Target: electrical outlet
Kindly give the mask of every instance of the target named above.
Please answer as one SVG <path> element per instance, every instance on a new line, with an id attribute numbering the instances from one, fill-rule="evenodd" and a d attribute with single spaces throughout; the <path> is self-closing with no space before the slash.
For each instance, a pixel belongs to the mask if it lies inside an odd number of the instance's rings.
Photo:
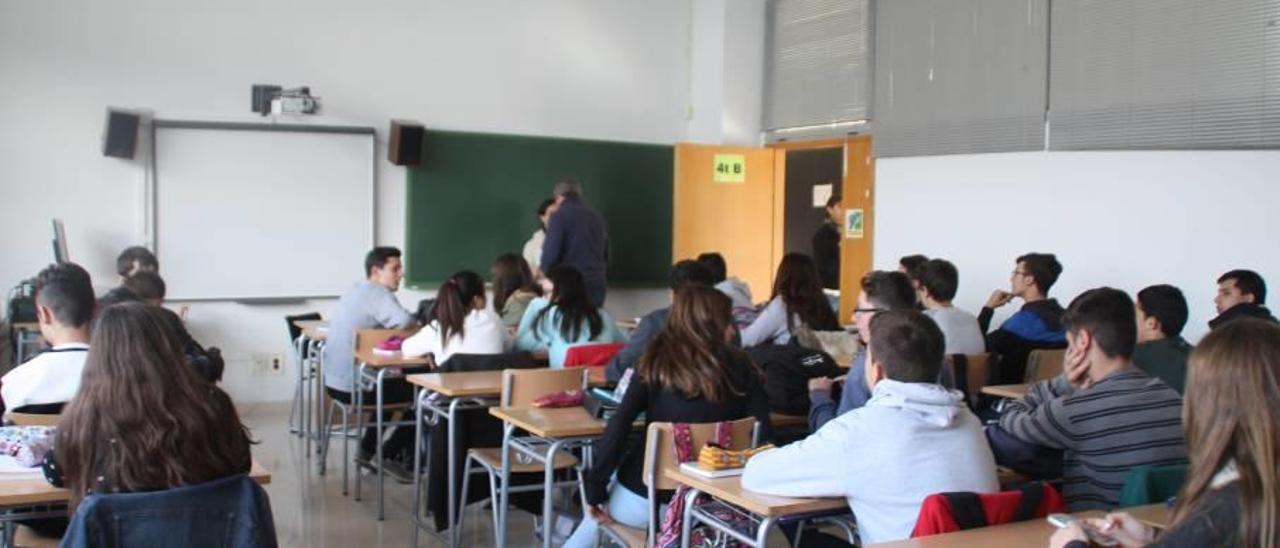
<path id="1" fill-rule="evenodd" d="M 256 353 L 251 356 L 252 370 L 252 374 L 256 376 L 273 375 L 278 375 L 283 373 L 282 361 L 283 359 L 280 354 L 264 353 Z"/>

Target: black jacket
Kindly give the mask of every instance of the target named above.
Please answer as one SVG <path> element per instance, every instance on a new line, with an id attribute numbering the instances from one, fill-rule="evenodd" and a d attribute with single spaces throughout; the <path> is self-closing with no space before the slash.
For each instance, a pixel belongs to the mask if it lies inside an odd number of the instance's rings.
<path id="1" fill-rule="evenodd" d="M 1265 320 L 1274 323 L 1280 323 L 1270 312 L 1265 306 L 1252 303 L 1240 303 L 1224 311 L 1208 323 L 1211 330 L 1217 329 L 1219 327 L 1235 320 L 1246 318 L 1253 318 Z"/>
<path id="2" fill-rule="evenodd" d="M 834 223 L 826 222 L 815 233 L 812 238 L 812 254 L 825 288 L 839 290 L 840 266 L 840 234 L 839 229 Z"/>

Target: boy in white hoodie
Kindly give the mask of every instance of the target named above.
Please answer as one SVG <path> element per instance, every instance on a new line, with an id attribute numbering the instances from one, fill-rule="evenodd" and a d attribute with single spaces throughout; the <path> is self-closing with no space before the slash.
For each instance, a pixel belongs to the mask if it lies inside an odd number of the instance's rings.
<path id="1" fill-rule="evenodd" d="M 860 540 L 864 544 L 909 538 L 925 496 L 941 492 L 998 492 L 995 463 L 977 417 L 965 406 L 962 394 L 935 384 L 944 356 L 944 336 L 933 321 L 918 311 L 897 310 L 878 313 L 871 321 L 866 377 L 873 395 L 866 405 L 833 419 L 803 441 L 756 455 L 747 465 L 741 480 L 745 489 L 773 495 L 801 497 L 846 497 L 857 521 Z"/>

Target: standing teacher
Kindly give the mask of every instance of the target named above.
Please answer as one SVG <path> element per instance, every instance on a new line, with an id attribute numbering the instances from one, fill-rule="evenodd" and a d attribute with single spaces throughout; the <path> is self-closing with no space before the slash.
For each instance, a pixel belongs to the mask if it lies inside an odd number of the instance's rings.
<path id="1" fill-rule="evenodd" d="M 573 267 L 583 274 L 589 298 L 598 307 L 603 306 L 607 290 L 608 235 L 604 221 L 598 213 L 584 204 L 581 199 L 581 189 L 577 181 L 571 178 L 565 178 L 556 182 L 553 191 L 556 209 L 547 224 L 540 265 L 542 272 L 547 272 L 554 266 L 562 264 Z"/>

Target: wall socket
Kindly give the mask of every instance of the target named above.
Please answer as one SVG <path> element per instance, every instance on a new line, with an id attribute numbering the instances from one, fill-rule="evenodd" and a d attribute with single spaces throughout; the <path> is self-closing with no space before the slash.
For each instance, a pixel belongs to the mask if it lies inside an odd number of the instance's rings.
<path id="1" fill-rule="evenodd" d="M 257 376 L 270 375 L 279 375 L 283 373 L 282 358 L 281 354 L 263 353 L 256 353 L 251 355 L 252 371 L 253 375 Z"/>

